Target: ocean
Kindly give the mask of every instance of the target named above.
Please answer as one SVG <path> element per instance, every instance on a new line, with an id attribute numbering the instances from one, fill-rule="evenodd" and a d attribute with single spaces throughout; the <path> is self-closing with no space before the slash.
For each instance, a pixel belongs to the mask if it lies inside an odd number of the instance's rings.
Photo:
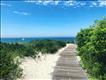
<path id="1" fill-rule="evenodd" d="M 66 41 L 70 42 L 74 42 L 75 41 L 75 37 L 33 37 L 31 38 L 0 38 L 1 42 L 11 43 L 18 42 L 29 42 L 35 40 L 47 40 L 45 39 L 53 40 Z"/>

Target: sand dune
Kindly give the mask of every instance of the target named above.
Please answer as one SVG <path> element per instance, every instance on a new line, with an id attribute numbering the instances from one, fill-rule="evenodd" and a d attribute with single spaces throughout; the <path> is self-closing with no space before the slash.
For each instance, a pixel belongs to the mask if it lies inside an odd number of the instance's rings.
<path id="1" fill-rule="evenodd" d="M 23 77 L 19 80 L 52 80 L 52 73 L 54 70 L 54 66 L 56 65 L 56 61 L 57 61 L 59 57 L 59 52 L 60 54 L 62 50 L 63 51 L 66 47 L 65 47 L 61 49 L 55 54 L 47 54 L 45 57 L 44 55 L 40 58 L 42 59 L 34 59 L 30 57 L 26 57 L 22 60 L 22 64 L 20 65 L 23 70 Z"/>

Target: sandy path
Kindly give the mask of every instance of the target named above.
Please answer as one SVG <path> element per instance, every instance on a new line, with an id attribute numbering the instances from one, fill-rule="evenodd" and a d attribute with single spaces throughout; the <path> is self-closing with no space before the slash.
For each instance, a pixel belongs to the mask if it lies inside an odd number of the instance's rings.
<path id="1" fill-rule="evenodd" d="M 62 51 L 67 47 L 65 47 L 61 49 L 55 54 L 47 54 L 46 57 L 42 56 L 41 60 L 36 61 L 36 60 L 30 57 L 26 57 L 22 60 L 22 64 L 20 65 L 23 70 L 23 78 L 20 80 L 52 80 L 52 73 L 54 70 L 54 66 L 56 66 L 56 61 L 58 60 L 59 56 L 59 55 L 61 52 Z"/>

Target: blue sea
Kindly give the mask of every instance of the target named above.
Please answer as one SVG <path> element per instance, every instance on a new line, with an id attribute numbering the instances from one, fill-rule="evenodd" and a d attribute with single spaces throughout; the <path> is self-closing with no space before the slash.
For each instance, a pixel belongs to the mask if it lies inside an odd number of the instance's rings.
<path id="1" fill-rule="evenodd" d="M 11 43 L 18 42 L 29 42 L 35 40 L 46 40 L 47 39 L 52 40 L 56 40 L 65 41 L 74 42 L 75 41 L 75 37 L 33 37 L 31 38 L 0 38 L 1 42 Z"/>

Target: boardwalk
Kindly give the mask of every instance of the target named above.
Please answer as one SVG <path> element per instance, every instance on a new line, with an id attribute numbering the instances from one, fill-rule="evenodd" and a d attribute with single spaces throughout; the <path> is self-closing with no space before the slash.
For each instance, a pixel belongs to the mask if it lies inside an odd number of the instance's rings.
<path id="1" fill-rule="evenodd" d="M 62 52 L 61 52 L 59 60 L 57 62 L 55 69 L 53 73 L 53 80 L 88 80 L 87 77 L 86 73 L 84 71 L 80 65 L 77 59 L 76 52 L 76 46 L 74 45 L 70 45 L 72 44 L 68 45 L 64 51 Z"/>

